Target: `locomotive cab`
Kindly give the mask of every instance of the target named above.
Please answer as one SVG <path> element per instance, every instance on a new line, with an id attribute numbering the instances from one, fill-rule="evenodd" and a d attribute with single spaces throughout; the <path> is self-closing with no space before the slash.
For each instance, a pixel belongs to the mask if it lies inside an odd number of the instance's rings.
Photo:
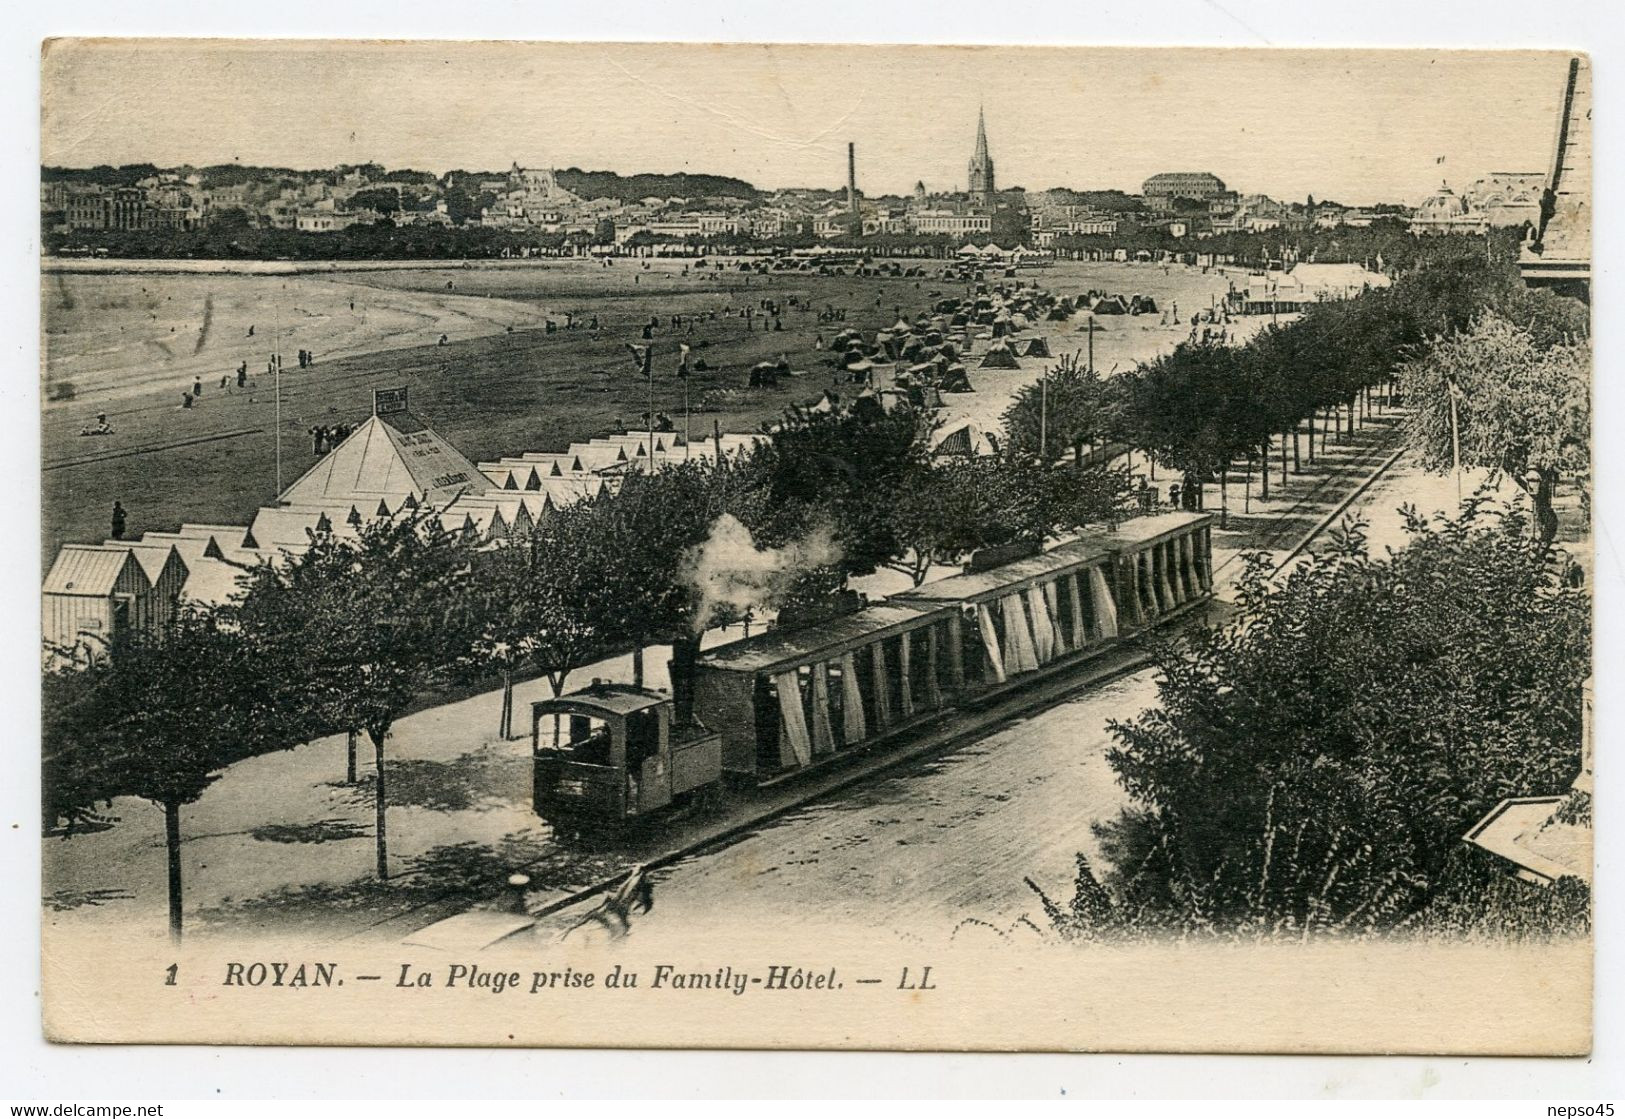
<path id="1" fill-rule="evenodd" d="M 672 700 L 660 693 L 630 686 L 598 683 L 567 695 L 533 704 L 533 803 L 538 815 L 576 815 L 611 821 L 625 821 L 652 814 L 695 791 L 714 785 L 722 778 L 720 737 L 696 723 L 674 727 Z"/>

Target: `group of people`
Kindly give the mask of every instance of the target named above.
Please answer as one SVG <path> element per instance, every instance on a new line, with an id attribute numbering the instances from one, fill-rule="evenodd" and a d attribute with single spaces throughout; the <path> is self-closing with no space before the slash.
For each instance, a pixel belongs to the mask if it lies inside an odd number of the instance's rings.
<path id="1" fill-rule="evenodd" d="M 313 453 L 320 456 L 335 448 L 353 432 L 355 424 L 350 423 L 340 423 L 329 425 L 313 425 L 309 430 L 313 443 Z"/>

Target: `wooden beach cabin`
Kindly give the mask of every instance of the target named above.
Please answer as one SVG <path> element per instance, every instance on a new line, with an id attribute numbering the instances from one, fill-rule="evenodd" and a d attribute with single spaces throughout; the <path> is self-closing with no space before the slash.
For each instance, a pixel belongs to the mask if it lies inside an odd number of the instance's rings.
<path id="1" fill-rule="evenodd" d="M 140 563 L 128 547 L 67 544 L 59 552 L 42 586 L 42 627 L 45 644 L 63 653 L 82 649 L 90 658 L 105 654 L 111 644 L 131 628 L 146 625 L 152 586 Z"/>

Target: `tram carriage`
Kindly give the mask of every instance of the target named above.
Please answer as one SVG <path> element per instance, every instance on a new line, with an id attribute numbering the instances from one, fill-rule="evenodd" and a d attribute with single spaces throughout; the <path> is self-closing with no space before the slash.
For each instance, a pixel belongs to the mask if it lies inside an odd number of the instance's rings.
<path id="1" fill-rule="evenodd" d="M 953 709 L 972 705 L 1089 658 L 1206 602 L 1213 591 L 1210 514 L 1170 513 L 1127 521 L 1115 532 L 1090 532 L 1046 552 L 927 584 L 848 614 L 801 628 L 776 629 L 707 650 L 692 667 L 693 713 L 674 718 L 675 702 L 664 693 L 604 683 L 532 706 L 536 810 L 624 821 L 659 811 L 673 802 L 720 785 L 725 773 L 752 785 L 766 785 L 922 727 Z"/>
<path id="2" fill-rule="evenodd" d="M 1122 525 L 1118 532 L 1102 539 L 1114 540 L 1119 609 L 1130 630 L 1149 627 L 1192 604 L 1212 596 L 1212 514 L 1170 513 L 1130 520 Z"/>
<path id="3" fill-rule="evenodd" d="M 958 613 L 889 600 L 803 629 L 775 630 L 713 649 L 701 657 L 695 668 L 695 703 L 722 735 L 724 768 L 758 783 L 766 783 L 853 748 L 868 745 L 926 721 L 953 703 L 960 683 L 952 650 L 958 643 Z"/>

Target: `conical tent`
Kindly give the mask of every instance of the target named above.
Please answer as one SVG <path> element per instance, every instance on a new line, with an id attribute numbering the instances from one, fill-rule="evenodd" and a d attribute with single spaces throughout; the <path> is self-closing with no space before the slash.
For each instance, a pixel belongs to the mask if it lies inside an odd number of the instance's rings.
<path id="1" fill-rule="evenodd" d="M 1027 357 L 1049 358 L 1053 356 L 1044 337 L 1035 337 L 1018 344 L 1020 356 Z"/>
<path id="2" fill-rule="evenodd" d="M 329 505 L 366 498 L 417 496 L 439 505 L 462 493 L 483 493 L 498 487 L 448 442 L 410 412 L 400 411 L 383 416 L 373 415 L 279 495 L 285 505 Z"/>
<path id="3" fill-rule="evenodd" d="M 991 344 L 980 362 L 980 368 L 993 368 L 1014 369 L 1021 368 L 1015 355 L 1002 340 Z"/>

